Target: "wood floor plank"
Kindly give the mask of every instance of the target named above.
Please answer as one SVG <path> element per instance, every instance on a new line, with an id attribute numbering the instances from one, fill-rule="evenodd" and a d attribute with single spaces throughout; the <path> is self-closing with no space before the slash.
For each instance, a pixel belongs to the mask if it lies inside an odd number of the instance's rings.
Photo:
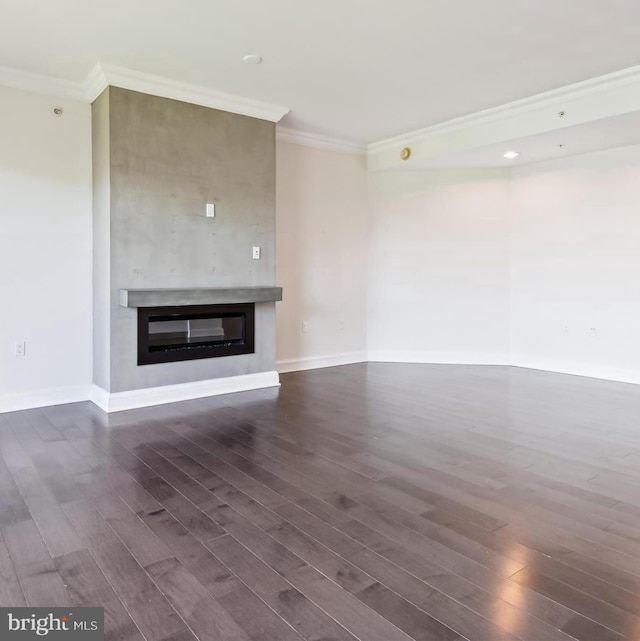
<path id="1" fill-rule="evenodd" d="M 383 557 L 368 551 L 365 547 L 356 546 L 339 532 L 335 532 L 319 519 L 307 514 L 295 507 L 291 506 L 280 511 L 291 521 L 335 550 L 344 554 L 355 565 L 394 589 L 399 594 L 406 596 L 409 601 L 419 606 L 432 600 L 444 604 L 447 611 L 445 622 L 453 628 L 464 634 L 466 630 L 457 628 L 461 621 L 467 620 L 478 635 L 484 634 L 487 638 L 493 638 L 501 634 L 490 626 L 491 617 L 487 617 L 488 609 L 480 610 L 485 616 L 485 620 L 468 611 L 447 594 L 439 589 L 443 584 L 451 588 L 451 580 L 439 585 L 437 580 L 431 581 L 427 580 L 421 586 L 419 580 L 392 564 L 386 562 Z M 541 621 L 531 618 L 513 608 L 513 612 L 527 629 L 527 635 L 539 638 L 561 638 L 559 631 Z M 430 635 L 434 638 L 448 638 L 441 624 L 434 626 L 432 621 Z M 445 574 L 442 568 L 433 567 L 431 572 Z M 510 630 L 504 630 L 503 638 L 508 638 Z M 508 604 L 502 603 L 503 610 L 510 609 Z M 416 602 L 416 594 L 425 600 Z M 423 620 L 421 628 L 429 628 Z M 458 589 L 464 581 L 457 580 Z M 460 600 L 460 594 L 456 592 L 456 600 Z M 433 609 L 431 604 L 426 611 Z"/>
<path id="2" fill-rule="evenodd" d="M 26 606 L 26 600 L 7 547 L 4 538 L 0 532 L 0 603 L 6 606 Z"/>
<path id="3" fill-rule="evenodd" d="M 143 641 L 144 637 L 98 567 L 93 558 L 87 550 L 81 550 L 57 557 L 55 561 L 55 565 L 70 594 L 74 604 L 81 607 L 104 607 L 105 635 L 105 641 Z"/>
<path id="4" fill-rule="evenodd" d="M 10 477 L 4 485 L 10 492 L 15 493 L 18 504 L 13 506 L 13 515 L 27 513 L 21 520 L 33 519 L 39 530 L 52 557 L 82 549 L 82 543 L 64 515 L 54 490 L 50 484 L 53 476 L 59 483 L 61 475 L 52 473 L 49 465 L 37 467 L 14 435 L 5 434 L 2 447 L 7 449 L 0 467 L 0 473 Z M 0 499 L 0 504 L 7 504 Z M 6 513 L 3 521 L 7 522 Z"/>
<path id="5" fill-rule="evenodd" d="M 9 525 L 3 528 L 3 534 L 14 566 L 28 604 L 32 606 L 65 606 L 73 604 L 71 598 L 59 574 L 39 532 L 32 519 Z"/>
<path id="6" fill-rule="evenodd" d="M 618 632 L 622 635 L 632 638 L 636 634 L 639 627 L 639 622 L 638 618 L 609 604 L 594 598 L 581 591 L 527 568 L 512 575 L 511 580 L 531 588 L 560 603 L 566 605 L 572 609 L 600 622 L 610 629 Z"/>
<path id="7" fill-rule="evenodd" d="M 365 605 L 363 601 L 343 590 L 337 585 L 309 566 L 303 566 L 287 573 L 286 577 L 294 586 L 322 608 L 331 612 L 335 619 L 357 637 L 361 639 L 370 639 L 374 641 L 405 641 L 412 638 L 378 613 Z"/>
<path id="8" fill-rule="evenodd" d="M 144 523 L 130 508 L 127 504 L 116 495 L 99 495 L 93 494 L 94 505 L 104 519 L 108 523 L 140 565 L 145 566 L 173 557 L 169 549 Z"/>
<path id="9" fill-rule="evenodd" d="M 208 543 L 207 546 L 215 555 L 219 559 L 261 598 L 276 611 L 307 641 L 320 641 L 328 639 L 340 639 L 346 641 L 355 641 L 355 637 L 289 583 L 277 572 L 272 569 L 230 535 L 226 535 Z"/>
<path id="10" fill-rule="evenodd" d="M 163 595 L 102 517 L 89 505 L 82 500 L 63 505 L 65 512 L 85 541 L 88 548 L 99 567 L 133 617 L 148 641 L 159 640 L 183 630 L 186 626 Z"/>
<path id="11" fill-rule="evenodd" d="M 233 621 L 222 607 L 210 596 L 202 585 L 175 559 L 168 559 L 163 561 L 159 561 L 146 568 L 149 574 L 159 586 L 177 612 L 181 615 L 195 635 L 201 639 L 210 639 L 214 641 L 247 641 L 251 638 Z"/>
<path id="12" fill-rule="evenodd" d="M 529 561 L 528 565 L 539 572 L 576 588 L 612 605 L 616 606 L 631 613 L 635 613 L 637 609 L 637 594 L 607 582 L 582 570 L 574 564 L 565 562 L 562 554 L 555 560 L 531 547 L 527 547 L 502 532 L 489 532 L 480 528 L 472 526 L 450 515 L 443 515 L 436 512 L 431 512 L 424 515 L 426 519 L 436 521 L 492 548 L 502 550 L 506 555 L 515 558 L 527 557 Z M 564 550 L 565 555 L 569 550 Z"/>
<path id="13" fill-rule="evenodd" d="M 1 455 L 0 456 L 0 527 L 12 523 L 27 520 L 30 515 L 29 510 L 21 494 L 13 476 Z"/>
<path id="14" fill-rule="evenodd" d="M 381 556 L 389 560 L 425 583 L 455 599 L 481 615 L 486 615 L 492 620 L 491 612 L 497 611 L 510 611 L 510 606 L 523 611 L 557 629 L 563 630 L 575 620 L 585 618 L 565 606 L 505 579 L 497 581 L 490 571 L 461 557 L 453 557 L 442 559 L 443 565 L 453 571 L 448 572 L 438 565 L 426 560 L 424 556 L 407 550 L 399 545 L 391 538 L 387 538 L 375 530 L 361 523 L 355 521 L 344 528 L 350 535 Z M 586 635 L 575 637 L 587 641 L 610 634 L 615 638 L 620 636 L 609 631 L 593 621 L 588 620 L 578 627 Z M 508 623 L 522 620 L 522 613 L 505 619 Z M 420 594 L 420 590 L 416 588 L 415 593 Z M 477 587 L 484 586 L 484 590 Z"/>

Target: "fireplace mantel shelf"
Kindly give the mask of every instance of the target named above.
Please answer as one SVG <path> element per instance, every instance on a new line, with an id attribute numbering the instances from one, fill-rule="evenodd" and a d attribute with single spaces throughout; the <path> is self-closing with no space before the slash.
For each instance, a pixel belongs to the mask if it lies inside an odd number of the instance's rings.
<path id="1" fill-rule="evenodd" d="M 222 304 L 275 302 L 282 300 L 282 287 L 258 287 L 201 288 L 172 289 L 168 288 L 150 289 L 119 289 L 119 305 L 127 308 Z"/>

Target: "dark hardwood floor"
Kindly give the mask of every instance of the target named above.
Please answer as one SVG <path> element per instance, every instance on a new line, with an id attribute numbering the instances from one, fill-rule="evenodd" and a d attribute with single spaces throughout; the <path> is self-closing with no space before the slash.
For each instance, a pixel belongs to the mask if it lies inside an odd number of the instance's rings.
<path id="1" fill-rule="evenodd" d="M 107 640 L 380 641 L 552 641 L 619 641 L 640 639 L 640 387 L 527 370 L 498 367 L 367 364 L 283 375 L 281 389 L 238 394 L 107 415 L 87 403 L 0 414 L 0 605 L 104 605 Z"/>

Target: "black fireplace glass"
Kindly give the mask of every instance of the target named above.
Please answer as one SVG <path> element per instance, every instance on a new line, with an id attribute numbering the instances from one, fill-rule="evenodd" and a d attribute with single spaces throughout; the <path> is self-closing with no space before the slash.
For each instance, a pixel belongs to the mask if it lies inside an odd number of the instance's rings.
<path id="1" fill-rule="evenodd" d="M 217 305 L 145 308 L 138 308 L 138 365 L 251 353 L 254 353 L 254 304 L 237 304 L 235 305 Z"/>

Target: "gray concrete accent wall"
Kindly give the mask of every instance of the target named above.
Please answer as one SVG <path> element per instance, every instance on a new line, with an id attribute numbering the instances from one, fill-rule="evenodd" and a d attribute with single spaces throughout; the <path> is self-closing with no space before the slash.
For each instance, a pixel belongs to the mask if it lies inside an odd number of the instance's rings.
<path id="1" fill-rule="evenodd" d="M 110 213 L 110 384 L 106 389 L 115 392 L 275 370 L 275 303 L 256 304 L 256 354 L 143 366 L 137 366 L 137 311 L 118 306 L 118 290 L 127 289 L 275 286 L 275 123 L 113 87 L 109 88 Z M 207 202 L 217 205 L 214 220 L 204 216 Z M 252 260 L 252 246 L 261 246 L 261 260 Z"/>
<path id="2" fill-rule="evenodd" d="M 110 286 L 111 282 L 110 273 L 111 266 L 110 253 L 110 196 L 109 91 L 108 87 L 92 105 L 93 225 L 93 379 L 94 383 L 105 389 L 110 390 Z"/>

